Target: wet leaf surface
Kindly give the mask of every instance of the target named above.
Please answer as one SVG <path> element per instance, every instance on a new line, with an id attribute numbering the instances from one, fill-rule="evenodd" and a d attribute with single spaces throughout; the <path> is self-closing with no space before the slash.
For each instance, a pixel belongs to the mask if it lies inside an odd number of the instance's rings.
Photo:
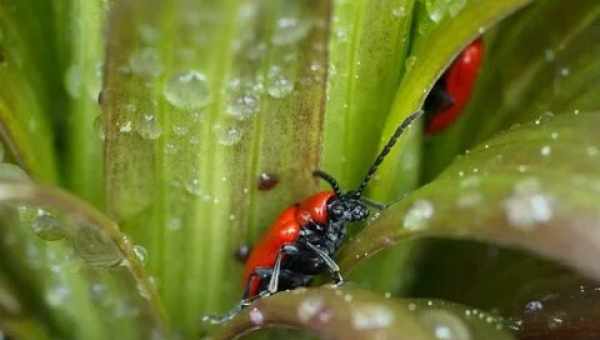
<path id="1" fill-rule="evenodd" d="M 366 228 L 345 250 L 340 260 L 348 267 L 360 259 L 392 246 L 401 239 L 432 236 L 492 241 L 498 244 L 523 248 L 577 268 L 591 277 L 599 278 L 600 272 L 595 255 L 599 248 L 595 230 L 598 219 L 598 185 L 597 170 L 600 160 L 597 154 L 598 136 L 594 128 L 600 118 L 597 113 L 586 113 L 539 120 L 499 135 L 457 160 L 438 179 L 387 210 L 381 218 Z"/>
<path id="2" fill-rule="evenodd" d="M 299 289 L 294 291 L 281 293 L 260 300 L 244 310 L 241 314 L 229 323 L 227 328 L 217 335 L 217 339 L 226 339 L 261 328 L 270 327 L 292 327 L 310 330 L 323 339 L 493 339 L 509 339 L 513 338 L 503 325 L 502 321 L 491 315 L 455 304 L 437 300 L 413 299 L 393 299 L 364 290 L 348 287 L 337 289 L 326 287 L 315 289 Z"/>
<path id="3" fill-rule="evenodd" d="M 103 339 L 116 336 L 125 339 L 138 339 L 152 334 L 159 335 L 165 332 L 162 313 L 155 289 L 147 277 L 128 240 L 118 230 L 115 224 L 86 203 L 60 190 L 38 186 L 28 182 L 11 182 L 1 181 L 0 186 L 0 211 L 2 224 L 0 230 L 0 272 L 11 280 L 4 290 L 1 306 L 1 325 L 11 334 L 26 337 L 38 334 L 33 338 L 78 338 Z"/>
<path id="4" fill-rule="evenodd" d="M 109 211 L 124 226 L 124 230 L 147 249 L 148 270 L 157 278 L 159 288 L 175 327 L 189 336 L 196 336 L 201 326 L 198 320 L 203 313 L 222 311 L 241 296 L 239 281 L 241 266 L 233 256 L 239 246 L 255 239 L 288 204 L 317 190 L 317 183 L 310 173 L 319 166 L 325 82 L 329 2 L 247 2 L 227 1 L 222 3 L 179 1 L 168 2 L 154 1 L 150 5 L 132 1 L 123 1 L 111 12 L 106 82 L 103 92 L 103 105 L 106 116 L 106 169 Z M 264 190 L 259 179 L 267 175 L 278 179 L 278 184 L 270 190 Z"/>

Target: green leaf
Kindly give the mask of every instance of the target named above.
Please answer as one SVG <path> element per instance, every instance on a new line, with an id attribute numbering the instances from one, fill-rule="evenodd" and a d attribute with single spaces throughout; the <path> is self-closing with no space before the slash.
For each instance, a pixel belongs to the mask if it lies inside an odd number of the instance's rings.
<path id="1" fill-rule="evenodd" d="M 0 94 L 0 134 L 12 157 L 30 173 L 44 182 L 57 182 L 56 158 L 51 115 L 61 111 L 62 107 L 61 95 L 57 95 L 56 82 L 58 61 L 54 41 L 52 16 L 47 14 L 52 12 L 51 2 L 27 1 L 0 1 L 0 86 L 2 90 Z"/>
<path id="2" fill-rule="evenodd" d="M 68 65 L 64 72 L 64 86 L 68 95 L 68 114 L 66 125 L 64 130 L 67 135 L 65 151 L 60 155 L 66 164 L 61 168 L 64 169 L 66 186 L 82 197 L 100 207 L 104 206 L 103 159 L 103 147 L 101 126 L 100 107 L 98 102 L 101 98 L 102 74 L 105 44 L 104 38 L 107 4 L 105 0 L 75 0 L 64 2 L 64 7 L 60 28 L 64 36 L 64 49 L 71 54 L 63 56 L 64 60 Z"/>
<path id="3" fill-rule="evenodd" d="M 246 3 L 227 1 L 218 4 L 183 1 L 141 3 L 134 1 L 123 1 L 113 7 L 110 17 L 105 85 L 103 94 L 106 128 L 106 175 L 108 194 L 108 208 L 130 236 L 148 250 L 149 271 L 156 277 L 163 300 L 176 328 L 188 336 L 196 336 L 201 325 L 198 321 L 203 313 L 225 310 L 239 298 L 241 270 L 233 255 L 239 245 L 254 237 L 288 204 L 317 190 L 311 172 L 318 167 L 326 66 L 326 28 L 329 10 L 328 1 L 317 5 L 301 2 L 277 1 Z M 281 184 L 271 191 L 259 190 L 259 176 L 264 173 L 276 177 Z"/>
<path id="4" fill-rule="evenodd" d="M 598 252 L 598 240 L 595 236 L 598 218 L 598 179 L 596 170 L 600 163 L 597 146 L 600 141 L 594 127 L 600 122 L 600 114 L 590 113 L 547 118 L 512 130 L 488 141 L 454 163 L 436 180 L 392 207 L 378 220 L 366 228 L 345 250 L 340 263 L 350 266 L 365 254 L 371 255 L 403 239 L 419 237 L 445 237 L 491 241 L 500 244 L 523 248 L 577 268 L 591 277 L 600 278 L 600 269 L 594 255 Z"/>
<path id="5" fill-rule="evenodd" d="M 6 294 L 11 304 L 2 303 L 2 324 L 6 324 L 8 332 L 24 335 L 36 330 L 50 338 L 76 338 L 103 339 L 117 337 L 124 339 L 135 339 L 164 333 L 163 316 L 155 289 L 150 282 L 129 240 L 121 234 L 115 224 L 86 203 L 58 189 L 38 186 L 26 181 L 11 182 L 1 181 L 0 186 L 1 218 L 0 240 L 4 246 L 0 250 L 0 272 L 12 282 Z"/>
<path id="6" fill-rule="evenodd" d="M 329 60 L 328 89 L 324 135 L 323 169 L 334 175 L 344 188 L 349 189 L 359 183 L 379 149 L 379 136 L 389 112 L 391 104 L 404 71 L 405 58 L 410 45 L 415 0 L 361 1 L 335 1 L 329 43 Z M 398 176 L 399 186 L 398 194 L 414 187 L 417 177 L 417 163 L 413 160 L 412 167 Z M 415 134 L 413 144 L 410 153 L 414 160 L 418 149 L 418 138 Z"/>
<path id="7" fill-rule="evenodd" d="M 493 316 L 473 309 L 439 300 L 403 299 L 392 299 L 363 290 L 349 287 L 339 288 L 322 287 L 317 289 L 300 289 L 290 292 L 284 292 L 258 301 L 246 309 L 232 321 L 217 335 L 217 339 L 228 339 L 261 328 L 277 326 L 305 329 L 317 334 L 320 338 L 331 339 L 438 339 L 442 338 L 471 339 L 513 339 L 512 335 L 503 329 L 502 321 Z"/>
<path id="8" fill-rule="evenodd" d="M 526 0 L 511 0 L 509 1 L 418 1 L 415 11 L 415 30 L 410 44 L 410 51 L 405 61 L 406 72 L 398 86 L 394 100 L 382 130 L 379 148 L 383 146 L 400 122 L 412 112 L 416 111 L 423 103 L 427 94 L 443 70 L 468 42 L 483 33 L 486 29 L 506 16 L 530 2 Z M 405 137 L 399 141 L 400 146 L 394 149 L 378 173 L 379 180 L 386 185 L 375 185 L 371 191 L 371 195 L 380 200 L 389 201 L 401 198 L 402 191 L 397 190 L 402 182 L 397 180 L 398 175 L 406 172 L 406 167 L 416 161 L 409 156 L 402 156 L 403 145 L 407 142 Z"/>
<path id="9" fill-rule="evenodd" d="M 461 120 L 445 133 L 431 139 L 426 151 L 425 181 L 429 181 L 449 164 L 456 154 L 488 138 L 495 133 L 513 125 L 551 114 L 594 111 L 600 109 L 600 103 L 595 95 L 600 85 L 600 65 L 597 61 L 598 49 L 598 32 L 596 28 L 600 21 L 600 5 L 597 1 L 585 0 L 575 6 L 559 1 L 540 1 L 502 23 L 486 37 L 486 53 L 483 66 L 474 95 Z"/>

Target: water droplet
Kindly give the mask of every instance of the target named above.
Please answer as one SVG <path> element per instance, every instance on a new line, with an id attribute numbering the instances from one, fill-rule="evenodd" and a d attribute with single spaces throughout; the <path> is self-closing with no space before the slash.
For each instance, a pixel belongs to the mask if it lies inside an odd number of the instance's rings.
<path id="1" fill-rule="evenodd" d="M 98 138 L 103 141 L 106 139 L 105 133 L 104 116 L 101 114 L 94 119 L 94 129 Z"/>
<path id="2" fill-rule="evenodd" d="M 323 298 L 314 296 L 316 297 L 308 297 L 299 304 L 297 312 L 298 319 L 302 322 L 307 322 L 316 316 L 323 307 Z"/>
<path id="3" fill-rule="evenodd" d="M 105 231 L 95 225 L 85 224 L 80 224 L 77 229 L 73 239 L 73 244 L 77 254 L 89 264 L 93 266 L 100 266 L 104 267 L 118 265 L 122 260 L 122 254 L 115 242 L 107 235 Z"/>
<path id="4" fill-rule="evenodd" d="M 348 39 L 348 33 L 346 29 L 339 27 L 338 27 L 335 32 L 335 35 L 338 40 L 339 43 L 343 43 L 347 41 Z"/>
<path id="5" fill-rule="evenodd" d="M 167 223 L 167 229 L 174 231 L 180 230 L 182 226 L 182 221 L 180 218 L 174 217 L 172 218 L 170 218 Z"/>
<path id="6" fill-rule="evenodd" d="M 426 0 L 425 3 L 426 10 L 429 16 L 429 17 L 433 22 L 438 23 L 443 19 L 444 13 L 446 10 L 446 0 Z"/>
<path id="7" fill-rule="evenodd" d="M 243 120 L 247 119 L 251 117 L 255 114 L 258 109 L 259 100 L 256 96 L 248 94 L 242 95 L 233 99 L 233 101 L 227 106 L 226 113 L 235 118 L 239 120 Z"/>
<path id="8" fill-rule="evenodd" d="M 184 73 L 178 74 L 170 78 L 166 84 L 163 93 L 166 99 L 174 106 L 181 109 L 190 109 L 192 110 L 199 109 L 208 105 L 210 101 L 210 92 L 208 82 L 204 74 L 195 70 L 191 70 Z"/>
<path id="9" fill-rule="evenodd" d="M 154 140 L 160 137 L 162 133 L 162 128 L 155 115 L 151 114 L 143 114 L 141 118 L 140 123 L 136 126 L 136 130 L 141 137 L 145 139 Z"/>
<path id="10" fill-rule="evenodd" d="M 407 72 L 411 71 L 415 64 L 416 64 L 417 58 L 416 56 L 410 56 L 406 58 L 405 65 L 406 72 Z"/>
<path id="11" fill-rule="evenodd" d="M 51 306 L 55 307 L 59 306 L 64 305 L 69 298 L 71 294 L 70 289 L 66 286 L 60 284 L 56 284 L 48 288 L 45 298 L 47 303 Z"/>
<path id="12" fill-rule="evenodd" d="M 548 328 L 551 330 L 556 329 L 560 327 L 564 321 L 562 316 L 561 315 L 557 315 L 557 316 L 550 317 L 547 324 L 548 324 Z"/>
<path id="13" fill-rule="evenodd" d="M 263 324 L 264 322 L 264 316 L 260 310 L 258 308 L 254 307 L 250 310 L 249 315 L 250 322 L 254 325 L 259 326 Z"/>
<path id="14" fill-rule="evenodd" d="M 553 215 L 552 209 L 554 204 L 554 198 L 543 193 L 537 180 L 533 178 L 528 178 L 517 183 L 510 197 L 504 201 L 504 205 L 507 217 L 510 223 L 521 230 L 526 231 L 532 230 L 536 224 L 549 221 Z"/>
<path id="15" fill-rule="evenodd" d="M 81 76 L 81 69 L 79 64 L 74 64 L 68 67 L 66 72 L 64 81 L 67 92 L 71 97 L 76 99 L 80 97 L 81 87 L 82 87 Z"/>
<path id="16" fill-rule="evenodd" d="M 560 75 L 564 77 L 568 76 L 569 74 L 570 76 L 570 69 L 568 67 L 564 67 L 560 69 Z"/>
<path id="17" fill-rule="evenodd" d="M 267 92 L 271 97 L 279 99 L 284 98 L 292 92 L 294 88 L 294 83 L 284 76 L 280 68 L 276 66 L 272 66 L 270 70 L 267 79 Z"/>
<path id="18" fill-rule="evenodd" d="M 419 319 L 426 327 L 432 330 L 436 339 L 449 340 L 471 340 L 471 334 L 467 324 L 466 324 L 458 317 L 445 310 L 434 309 L 432 310 L 426 310 L 420 314 Z"/>
<path id="19" fill-rule="evenodd" d="M 42 209 L 38 209 L 37 215 L 33 221 L 32 226 L 33 232 L 39 237 L 45 240 L 49 241 L 53 241 L 57 240 L 64 239 L 66 235 L 65 232 L 64 224 L 60 222 L 57 218 L 53 216 L 48 212 Z"/>
<path id="20" fill-rule="evenodd" d="M 543 303 L 540 301 L 535 300 L 527 303 L 525 307 L 525 313 L 534 313 L 542 311 L 544 307 L 543 308 Z"/>
<path id="21" fill-rule="evenodd" d="M 406 9 L 404 5 L 392 9 L 392 15 L 399 18 L 402 18 L 406 16 Z"/>
<path id="22" fill-rule="evenodd" d="M 395 318 L 394 312 L 384 305 L 363 305 L 355 308 L 352 312 L 352 322 L 355 329 L 360 330 L 365 330 L 385 328 L 391 325 Z"/>
<path id="23" fill-rule="evenodd" d="M 16 165 L 8 163 L 0 163 L 0 179 L 8 181 L 29 181 L 30 179 L 26 172 L 23 169 Z"/>
<path id="24" fill-rule="evenodd" d="M 214 128 L 214 132 L 217 138 L 217 142 L 222 145 L 229 146 L 234 145 L 241 140 L 242 134 L 240 130 L 234 127 L 226 127 L 219 124 L 215 124 Z"/>
<path id="25" fill-rule="evenodd" d="M 258 184 L 258 189 L 262 191 L 267 191 L 272 189 L 279 183 L 279 179 L 277 175 L 269 173 L 264 172 L 259 175 Z"/>
<path id="26" fill-rule="evenodd" d="M 161 74 L 162 70 L 161 61 L 158 52 L 153 48 L 148 47 L 142 49 L 130 56 L 129 65 L 132 72 L 141 76 L 146 76 L 155 77 Z"/>
<path id="27" fill-rule="evenodd" d="M 549 156 L 551 153 L 551 147 L 549 146 L 543 146 L 540 151 L 541 155 L 544 156 Z"/>
<path id="28" fill-rule="evenodd" d="M 280 18 L 277 22 L 277 26 L 275 30 L 271 40 L 274 45 L 286 45 L 298 42 L 305 37 L 312 27 L 314 23 L 310 20 L 306 19 L 302 19 L 290 17 Z"/>
<path id="29" fill-rule="evenodd" d="M 204 190 L 202 189 L 201 184 L 199 178 L 193 177 L 188 180 L 185 184 L 185 188 L 187 192 L 195 196 L 201 196 L 204 194 Z"/>
<path id="30" fill-rule="evenodd" d="M 404 228 L 411 230 L 417 230 L 422 228 L 426 226 L 429 219 L 433 216 L 434 210 L 432 203 L 426 200 L 416 200 L 413 204 L 407 213 L 404 218 L 403 224 Z"/>
<path id="31" fill-rule="evenodd" d="M 133 251 L 136 256 L 141 263 L 144 264 L 146 263 L 148 254 L 146 248 L 140 245 L 136 245 L 133 247 Z"/>
<path id="32" fill-rule="evenodd" d="M 119 131 L 122 133 L 130 133 L 132 130 L 132 122 L 128 120 L 128 121 L 123 122 L 118 124 L 119 128 Z"/>

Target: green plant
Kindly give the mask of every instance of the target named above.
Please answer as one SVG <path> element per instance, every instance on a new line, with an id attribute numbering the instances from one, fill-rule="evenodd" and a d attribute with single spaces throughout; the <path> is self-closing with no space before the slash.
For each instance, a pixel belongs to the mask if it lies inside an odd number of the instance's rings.
<path id="1" fill-rule="evenodd" d="M 598 116 L 600 3 L 582 0 L 575 4 L 557 0 L 396 0 L 274 1 L 104 0 L 22 1 L 0 0 L 0 130 L 4 149 L 0 171 L 0 332 L 19 339 L 168 339 L 235 336 L 258 326 L 278 325 L 298 328 L 332 339 L 539 339 L 552 336 L 583 339 L 599 337 L 598 287 L 593 280 L 600 278 L 598 225 L 600 196 Z M 417 126 L 402 138 L 370 187 L 368 196 L 383 202 L 396 202 L 365 226 L 357 226 L 337 258 L 352 282 L 339 290 L 324 286 L 281 293 L 257 302 L 229 324 L 211 327 L 199 321 L 204 313 L 224 312 L 239 299 L 241 267 L 233 255 L 238 246 L 254 241 L 284 207 L 320 188 L 310 173 L 318 167 L 333 173 L 346 188 L 355 185 L 382 144 L 402 118 L 419 108 L 436 79 L 466 43 L 482 33 L 487 47 L 486 60 L 473 97 L 464 116 L 447 133 L 425 139 Z M 280 183 L 271 191 L 257 190 L 259 174 L 276 175 Z M 262 332 L 257 337 L 283 337 Z"/>

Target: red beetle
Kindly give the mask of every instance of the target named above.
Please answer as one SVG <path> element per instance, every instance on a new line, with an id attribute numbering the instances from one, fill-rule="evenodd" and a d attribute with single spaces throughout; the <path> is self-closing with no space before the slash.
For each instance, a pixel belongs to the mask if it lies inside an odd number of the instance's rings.
<path id="1" fill-rule="evenodd" d="M 328 182 L 332 190 L 317 193 L 295 204 L 283 211 L 252 250 L 246 262 L 243 278 L 244 290 L 243 299 L 233 310 L 221 317 L 205 316 L 203 320 L 218 323 L 229 320 L 243 308 L 249 305 L 257 298 L 285 290 L 308 285 L 315 275 L 328 271 L 338 285 L 344 282 L 338 266 L 333 258 L 344 240 L 347 232 L 347 225 L 352 222 L 365 221 L 369 214 L 368 206 L 381 209 L 382 205 L 362 197 L 362 193 L 384 159 L 403 132 L 413 121 L 422 115 L 423 111 L 419 111 L 412 114 L 402 122 L 368 170 L 366 175 L 356 190 L 346 192 L 342 192 L 336 180 L 331 176 L 321 171 L 314 171 L 314 175 Z"/>
<path id="2" fill-rule="evenodd" d="M 479 38 L 470 43 L 459 55 L 441 78 L 437 82 L 425 102 L 424 108 L 427 113 L 426 133 L 430 135 L 437 133 L 443 130 L 453 123 L 459 117 L 469 100 L 474 87 L 484 54 L 483 39 Z"/>

